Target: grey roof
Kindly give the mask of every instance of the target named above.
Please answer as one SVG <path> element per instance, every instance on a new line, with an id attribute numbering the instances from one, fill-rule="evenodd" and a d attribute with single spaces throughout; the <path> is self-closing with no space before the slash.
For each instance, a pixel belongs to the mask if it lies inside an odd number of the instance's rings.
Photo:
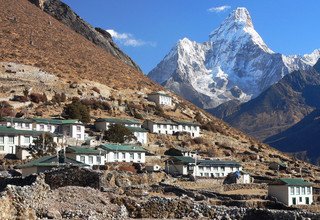
<path id="1" fill-rule="evenodd" d="M 197 165 L 202 166 L 234 166 L 239 167 L 241 166 L 238 162 L 232 161 L 214 160 L 197 160 Z M 195 163 L 195 159 L 191 157 L 179 156 L 173 156 L 172 159 L 178 161 L 182 163 L 185 164 Z"/>

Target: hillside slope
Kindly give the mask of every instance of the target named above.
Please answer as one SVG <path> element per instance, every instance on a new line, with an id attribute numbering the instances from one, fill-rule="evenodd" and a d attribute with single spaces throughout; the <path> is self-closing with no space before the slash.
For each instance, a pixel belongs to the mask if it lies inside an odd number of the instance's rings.
<path id="1" fill-rule="evenodd" d="M 85 37 L 87 39 L 116 57 L 125 63 L 135 68 L 140 71 L 141 71 L 137 64 L 127 55 L 122 51 L 118 47 L 113 41 L 111 35 L 107 32 L 101 28 L 95 28 L 90 25 L 79 16 L 67 5 L 59 0 L 28 0 L 34 4 L 38 7 L 42 9 L 42 10 L 55 18 L 60 21 L 71 29 Z"/>
<path id="2" fill-rule="evenodd" d="M 241 162 L 246 170 L 254 175 L 272 177 L 277 175 L 274 171 L 270 171 L 268 166 L 271 161 L 284 161 L 288 163 L 288 172 L 279 174 L 285 176 L 297 176 L 296 167 L 305 167 L 311 171 L 303 173 L 303 177 L 315 181 L 320 181 L 320 171 L 317 167 L 295 159 L 256 140 L 235 129 L 177 96 L 173 95 L 174 106 L 160 110 L 151 102 L 147 101 L 146 94 L 156 90 L 162 90 L 162 87 L 154 83 L 137 70 L 129 66 L 86 39 L 44 12 L 26 0 L 0 0 L 0 39 L 0 60 L 1 64 L 0 71 L 1 80 L 0 91 L 1 99 L 6 101 L 15 106 L 17 111 L 27 110 L 28 116 L 32 116 L 40 114 L 44 117 L 60 114 L 65 104 L 70 103 L 73 98 L 87 99 L 85 103 L 89 105 L 88 99 L 102 100 L 105 107 L 91 108 L 92 119 L 100 117 L 112 116 L 119 117 L 137 117 L 145 119 L 168 119 L 197 120 L 202 126 L 202 138 L 196 141 L 191 138 L 167 135 L 149 134 L 150 144 L 148 150 L 161 154 L 166 149 L 173 146 L 188 147 L 204 152 L 204 156 L 212 156 Z M 19 102 L 11 99 L 16 95 L 23 95 L 23 91 L 31 86 L 34 92 L 47 94 L 48 102 L 41 103 Z M 68 98 L 65 102 L 61 103 L 52 102 L 52 96 L 57 92 L 64 92 Z M 159 142 L 166 147 L 157 147 Z"/>
<path id="3" fill-rule="evenodd" d="M 97 46 L 58 21 L 35 6 L 27 1 L 19 0 L 10 1 L 0 0 L 1 5 L 0 26 L 1 30 L 0 35 L 1 40 L 0 45 L 0 57 L 1 61 L 15 62 L 37 66 L 49 71 L 57 74 L 61 77 L 77 80 L 78 79 L 86 79 L 106 83 L 111 86 L 120 86 L 137 87 L 138 85 L 145 86 L 156 86 L 150 80 L 137 70 L 129 66 Z"/>

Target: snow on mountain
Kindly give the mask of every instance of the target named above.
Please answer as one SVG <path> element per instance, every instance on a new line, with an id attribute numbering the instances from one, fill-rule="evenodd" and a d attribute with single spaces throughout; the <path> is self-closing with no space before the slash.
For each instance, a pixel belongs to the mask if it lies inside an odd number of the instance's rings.
<path id="1" fill-rule="evenodd" d="M 276 53 L 269 49 L 255 29 L 250 15 L 246 8 L 236 8 L 224 21 L 220 26 L 209 35 L 209 41 L 202 43 L 198 43 L 185 38 L 179 41 L 175 46 L 165 57 L 148 75 L 152 79 L 203 108 L 212 108 L 227 101 L 235 99 L 241 102 L 245 102 L 258 95 L 263 91 L 278 81 L 285 75 L 295 70 L 308 68 L 310 65 L 314 65 L 320 56 L 320 50 L 315 50 L 313 53 L 301 56 L 287 56 Z"/>

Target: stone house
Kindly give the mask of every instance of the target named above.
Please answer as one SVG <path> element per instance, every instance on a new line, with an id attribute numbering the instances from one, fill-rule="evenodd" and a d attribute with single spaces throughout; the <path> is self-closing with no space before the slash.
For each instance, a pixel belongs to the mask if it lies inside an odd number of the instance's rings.
<path id="1" fill-rule="evenodd" d="M 242 170 L 242 166 L 238 163 L 233 161 L 213 160 L 197 160 L 196 158 L 181 156 L 175 156 L 167 160 L 167 164 L 165 169 L 168 174 L 175 175 L 181 175 L 183 176 L 188 175 L 192 175 L 198 177 L 209 177 L 211 178 L 226 177 L 229 173 Z"/>
<path id="2" fill-rule="evenodd" d="M 137 142 L 139 142 L 144 145 L 148 143 L 148 136 L 147 138 L 148 131 L 142 128 L 142 124 L 141 122 L 134 119 L 116 118 L 100 118 L 95 121 L 95 128 L 100 131 L 103 131 L 108 130 L 110 125 L 113 124 L 119 124 L 123 125 L 129 129 L 133 133 L 136 138 Z"/>
<path id="3" fill-rule="evenodd" d="M 275 197 L 281 202 L 287 205 L 287 206 L 298 205 L 310 205 L 313 201 L 313 195 L 312 184 L 302 179 L 294 178 L 282 178 L 273 182 L 268 185 L 268 195 L 274 197 Z"/>
<path id="4" fill-rule="evenodd" d="M 162 91 L 157 91 L 159 92 L 153 92 L 149 94 L 148 95 L 148 100 L 154 102 L 159 105 L 168 106 L 172 106 L 172 97 L 168 95 L 168 94 Z"/>
<path id="5" fill-rule="evenodd" d="M 45 156 L 38 159 L 33 160 L 24 164 L 23 164 L 16 166 L 16 169 L 20 169 L 23 177 L 33 174 L 42 173 L 49 170 L 61 167 L 73 166 L 84 167 L 91 167 L 88 165 L 80 162 L 73 159 L 66 157 L 65 159 L 64 157 L 60 155 L 61 156 L 54 155 L 56 156 Z"/>
<path id="6" fill-rule="evenodd" d="M 65 148 L 66 154 L 66 156 L 69 158 L 73 159 L 82 163 L 87 164 L 91 166 L 96 165 L 105 165 L 105 153 L 101 150 L 97 150 L 93 148 L 85 147 L 69 146 Z"/>
<path id="7" fill-rule="evenodd" d="M 99 148 L 106 152 L 105 160 L 107 163 L 114 162 L 119 162 L 138 163 L 145 163 L 145 159 L 146 151 L 145 149 L 141 147 L 136 145 L 120 144 L 103 144 L 99 146 Z"/>

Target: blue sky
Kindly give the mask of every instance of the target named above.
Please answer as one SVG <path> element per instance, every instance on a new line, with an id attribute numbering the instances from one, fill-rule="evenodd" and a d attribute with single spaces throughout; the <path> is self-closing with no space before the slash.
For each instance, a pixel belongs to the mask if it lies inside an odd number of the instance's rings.
<path id="1" fill-rule="evenodd" d="M 147 73 L 161 61 L 179 39 L 185 37 L 198 42 L 203 42 L 208 40 L 208 36 L 228 15 L 233 10 L 237 7 L 246 7 L 250 12 L 255 28 L 269 47 L 274 51 L 288 55 L 293 54 L 301 54 L 310 53 L 315 49 L 320 48 L 320 30 L 319 26 L 320 16 L 319 12 L 320 4 L 320 0 L 199 0 L 63 0 L 85 20 L 95 27 L 100 27 L 107 30 L 112 30 L 116 41 L 120 48 L 133 58 L 137 64 L 141 67 L 144 73 Z"/>

